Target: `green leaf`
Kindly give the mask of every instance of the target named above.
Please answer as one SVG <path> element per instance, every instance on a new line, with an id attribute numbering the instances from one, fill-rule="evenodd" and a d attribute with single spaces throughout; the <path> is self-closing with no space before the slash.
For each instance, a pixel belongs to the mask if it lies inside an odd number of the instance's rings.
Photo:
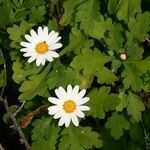
<path id="1" fill-rule="evenodd" d="M 133 124 L 131 127 L 130 131 L 129 131 L 131 139 L 133 140 L 131 141 L 142 143 L 144 143 L 145 139 L 144 140 L 144 135 L 142 127 L 140 124 Z"/>
<path id="2" fill-rule="evenodd" d="M 57 125 L 56 127 L 53 121 L 52 123 L 52 118 L 48 117 L 43 117 L 39 119 L 36 119 L 32 124 L 34 128 L 32 130 L 32 140 L 34 141 L 46 139 L 45 140 L 51 139 L 54 135 L 55 134 L 59 132 L 59 129 Z M 54 146 L 56 144 L 56 140 L 55 142 Z"/>
<path id="3" fill-rule="evenodd" d="M 63 9 L 64 7 L 65 11 L 61 18 L 60 23 L 62 26 L 65 26 L 69 24 L 72 25 L 74 24 L 74 20 L 76 11 L 76 7 L 83 1 L 81 0 L 66 0 L 63 4 Z"/>
<path id="4" fill-rule="evenodd" d="M 119 4 L 117 6 L 116 11 L 117 11 L 116 15 L 119 20 L 125 20 L 123 21 L 128 22 L 130 17 L 135 15 L 136 13 L 141 12 L 141 0 L 119 0 Z"/>
<path id="5" fill-rule="evenodd" d="M 122 34 L 121 30 L 122 30 L 120 26 L 118 25 L 114 25 L 114 29 L 110 31 L 108 35 L 109 35 L 109 38 L 105 38 L 106 43 L 108 46 L 109 50 L 113 51 L 117 51 L 115 52 L 119 53 L 119 50 L 123 48 L 123 44 L 124 40 L 122 35 L 121 32 Z"/>
<path id="6" fill-rule="evenodd" d="M 141 78 L 142 74 L 142 73 L 139 68 L 135 65 L 137 64 L 125 63 L 124 64 L 125 68 L 121 75 L 122 78 L 124 78 L 123 81 L 124 87 L 125 89 L 129 89 L 131 87 L 132 90 L 135 91 L 140 91 L 142 88 L 143 82 Z"/>
<path id="7" fill-rule="evenodd" d="M 139 67 L 142 72 L 142 73 L 146 73 L 149 69 L 150 71 L 150 56 L 149 56 L 144 59 L 140 61 L 136 61 L 137 66 Z"/>
<path id="8" fill-rule="evenodd" d="M 54 125 L 55 124 L 51 122 L 53 121 L 48 117 L 49 118 L 43 117 L 40 119 L 38 119 L 33 122 L 33 125 L 34 127 L 32 131 L 32 140 L 34 140 L 34 142 L 32 144 L 32 150 L 45 150 L 49 149 L 52 150 L 56 150 L 56 146 L 57 140 L 59 136 L 60 127 L 59 129 L 59 127 Z"/>
<path id="9" fill-rule="evenodd" d="M 97 117 L 101 119 L 104 118 L 105 114 L 105 112 L 107 112 L 111 110 L 114 110 L 118 104 L 119 100 L 118 95 L 113 93 L 109 94 L 110 90 L 110 88 L 105 86 L 98 89 L 96 88 L 91 91 L 88 95 L 89 98 L 90 96 L 90 101 L 88 103 L 91 108 L 91 112 L 90 110 L 89 115 L 92 115 L 93 117 Z"/>
<path id="10" fill-rule="evenodd" d="M 98 76 L 97 82 L 103 84 L 103 83 L 110 84 L 115 81 L 117 81 L 117 78 L 112 70 L 107 69 L 109 68 L 104 67 L 102 68 L 100 69 L 102 70 L 98 70 L 100 71 L 96 73 L 97 78 Z"/>
<path id="11" fill-rule="evenodd" d="M 53 69 L 49 74 L 47 78 L 48 78 L 47 81 L 48 88 L 51 90 L 52 89 L 55 87 L 57 87 L 61 85 L 61 86 L 65 87 L 69 84 L 73 84 L 71 85 L 77 84 L 78 81 L 77 76 L 77 72 L 73 70 L 73 69 L 69 67 L 65 67 L 65 66 L 59 63 L 53 65 Z"/>
<path id="12" fill-rule="evenodd" d="M 49 150 L 47 149 L 52 150 L 56 150 L 56 146 L 53 144 L 56 144 L 56 140 L 58 140 L 54 138 L 57 138 L 57 135 L 54 135 L 58 133 L 56 133 L 55 132 L 52 138 L 53 139 L 46 140 L 42 139 L 44 140 L 39 140 L 32 143 L 31 150 Z"/>
<path id="13" fill-rule="evenodd" d="M 150 124 L 149 126 L 150 118 L 149 111 L 145 111 L 144 113 L 143 111 L 142 121 L 144 125 L 144 127 L 146 127 L 150 133 Z"/>
<path id="14" fill-rule="evenodd" d="M 47 76 L 50 70 L 50 66 L 51 68 L 50 63 L 44 70 L 42 73 L 35 75 L 29 76 L 29 79 L 24 81 L 19 89 L 20 93 L 21 92 L 23 93 L 19 96 L 19 100 L 23 101 L 32 99 L 33 98 L 37 95 L 39 96 L 43 96 L 44 97 L 49 95 L 47 90 L 46 79 L 47 81 Z"/>
<path id="15" fill-rule="evenodd" d="M 96 48 L 93 52 L 91 49 L 82 49 L 82 55 L 79 55 L 75 57 L 74 58 L 71 64 L 71 68 L 72 67 L 77 70 L 82 70 L 83 68 L 83 74 L 87 75 L 94 74 L 98 71 L 100 71 L 104 64 L 110 61 L 111 59 L 112 58 L 103 54 L 97 49 Z"/>
<path id="16" fill-rule="evenodd" d="M 120 0 L 109 0 L 108 5 L 108 10 L 111 15 L 114 11 L 115 13 L 115 9 L 116 10 L 118 5 L 119 5 Z"/>
<path id="17" fill-rule="evenodd" d="M 13 63 L 13 64 L 12 68 L 14 73 L 13 72 L 13 76 L 12 77 L 15 82 L 19 84 L 20 83 L 26 80 L 26 78 L 30 75 L 34 75 L 39 73 L 43 67 L 38 67 L 38 68 L 34 66 L 36 65 L 32 64 L 25 63 L 27 64 L 25 64 L 18 59 Z"/>
<path id="18" fill-rule="evenodd" d="M 9 37 L 12 41 L 10 45 L 12 48 L 20 48 L 21 36 L 23 35 L 24 36 L 26 32 L 26 31 L 31 29 L 32 25 L 27 23 L 27 22 L 23 20 L 20 24 L 20 26 L 18 26 L 14 24 L 13 27 L 11 27 L 7 28 L 7 32 L 8 32 L 10 36 Z"/>
<path id="19" fill-rule="evenodd" d="M 127 113 L 133 117 L 136 121 L 140 121 L 142 116 L 142 111 L 146 110 L 145 109 L 143 102 L 139 99 L 139 97 L 134 94 L 130 92 L 128 98 L 127 97 L 128 102 Z"/>
<path id="20" fill-rule="evenodd" d="M 53 31 L 51 30 L 57 31 L 58 29 L 58 24 L 56 19 L 51 19 L 53 20 L 49 20 L 48 25 L 49 31 Z"/>
<path id="21" fill-rule="evenodd" d="M 99 136 L 97 132 L 91 131 L 92 129 L 89 127 L 77 127 L 79 128 L 74 127 L 71 127 L 64 129 L 61 134 L 62 136 L 61 141 L 60 139 L 59 150 L 80 150 L 91 149 L 94 145 L 94 147 L 98 148 L 102 147 L 102 142 L 99 138 Z"/>
<path id="22" fill-rule="evenodd" d="M 113 138 L 117 140 L 118 139 L 123 135 L 123 129 L 128 130 L 130 129 L 130 123 L 126 120 L 122 114 L 118 114 L 117 112 L 114 112 L 110 118 L 108 118 L 108 120 L 105 125 L 106 128 L 109 129 L 110 129 L 111 134 Z"/>
<path id="23" fill-rule="evenodd" d="M 137 14 L 136 19 L 135 17 L 131 17 L 129 20 L 128 26 L 131 33 L 134 37 L 135 39 L 141 41 L 139 42 L 143 42 L 144 39 L 149 37 L 148 33 L 150 30 L 150 12 L 146 12 L 142 14 L 140 13 Z"/>
<path id="24" fill-rule="evenodd" d="M 39 6 L 37 7 L 32 7 L 31 9 L 31 13 L 29 17 L 29 21 L 32 23 L 38 23 L 43 21 L 44 19 L 44 17 L 43 17 L 46 12 L 45 7 L 46 6 Z"/>
<path id="25" fill-rule="evenodd" d="M 143 82 L 144 80 L 143 85 L 143 90 L 146 92 L 150 92 L 150 71 L 147 71 L 143 76 Z"/>
<path id="26" fill-rule="evenodd" d="M 121 92 L 120 94 L 119 92 L 119 101 L 120 101 L 116 108 L 116 111 L 120 111 L 118 112 L 122 111 L 124 111 L 122 110 L 128 106 L 127 95 L 125 93 Z"/>
<path id="27" fill-rule="evenodd" d="M 102 128 L 100 131 L 100 138 L 102 139 L 103 143 L 103 149 L 106 150 L 120 150 L 121 147 L 125 145 L 124 144 L 126 140 L 126 135 L 125 134 L 120 138 L 117 140 L 116 140 L 110 135 L 110 131 L 107 129 Z"/>
<path id="28" fill-rule="evenodd" d="M 74 28 L 73 27 L 69 36 L 70 42 L 69 40 L 69 45 L 63 49 L 60 53 L 60 57 L 61 56 L 72 51 L 73 51 L 78 54 L 82 48 L 91 48 L 89 47 L 93 46 L 93 40 L 89 40 L 88 38 L 89 37 L 85 35 L 79 30 L 75 27 Z"/>
<path id="29" fill-rule="evenodd" d="M 100 14 L 99 10 L 100 8 L 98 0 L 86 0 L 80 5 L 79 5 L 77 9 L 79 11 L 76 14 L 76 19 L 75 17 L 76 22 L 80 22 L 80 28 L 83 29 L 86 34 L 89 35 L 94 38 L 99 39 L 104 37 L 104 33 L 112 28 L 112 20 L 109 18 L 105 20 L 101 14 Z"/>
<path id="30" fill-rule="evenodd" d="M 44 5 L 45 3 L 45 1 L 41 0 L 27 0 L 29 1 L 24 1 L 23 5 L 25 9 L 26 8 L 30 8 L 30 9 L 34 6 Z M 18 3 L 18 2 L 17 1 L 17 3 Z"/>
<path id="31" fill-rule="evenodd" d="M 136 142 L 133 142 L 133 141 L 129 139 L 126 143 L 126 150 L 144 150 L 145 148 L 145 144 L 140 144 Z"/>
<path id="32" fill-rule="evenodd" d="M 133 45 L 135 46 L 130 46 L 126 45 L 125 49 L 126 49 L 127 56 L 128 56 L 127 60 L 132 61 L 136 61 L 137 63 L 137 60 L 141 60 L 143 57 L 143 53 L 144 51 L 142 47 L 140 47 L 136 44 Z"/>
<path id="33" fill-rule="evenodd" d="M 10 18 L 11 6 L 11 2 L 8 0 L 1 0 L 0 3 L 0 21 L 1 19 L 0 24 L 0 28 L 3 27 L 5 27 L 6 24 L 7 26 L 10 22 Z"/>

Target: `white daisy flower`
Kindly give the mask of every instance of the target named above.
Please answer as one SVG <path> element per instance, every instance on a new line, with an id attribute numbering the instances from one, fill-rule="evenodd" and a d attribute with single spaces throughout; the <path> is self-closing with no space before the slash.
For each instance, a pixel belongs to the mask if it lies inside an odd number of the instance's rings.
<path id="1" fill-rule="evenodd" d="M 78 116 L 80 118 L 82 118 L 86 115 L 81 111 L 89 111 L 90 109 L 90 107 L 82 105 L 89 101 L 89 97 L 84 97 L 86 90 L 84 89 L 79 92 L 79 87 L 77 84 L 73 89 L 71 85 L 68 85 L 67 88 L 67 92 L 63 87 L 59 87 L 59 88 L 55 90 L 55 92 L 58 98 L 53 97 L 49 97 L 48 99 L 51 103 L 55 104 L 54 106 L 50 106 L 48 109 L 49 116 L 50 115 L 54 115 L 54 119 L 56 119 L 60 118 L 58 125 L 61 126 L 62 126 L 64 123 L 67 128 L 69 126 L 71 121 L 76 126 L 80 125 L 79 124 Z"/>
<path id="2" fill-rule="evenodd" d="M 23 56 L 26 57 L 31 57 L 28 60 L 29 63 L 34 62 L 32 61 L 36 60 L 36 66 L 40 66 L 40 64 L 45 65 L 46 60 L 50 62 L 54 61 L 53 60 L 53 58 L 58 58 L 59 56 L 59 55 L 55 50 L 62 47 L 62 44 L 58 42 L 61 38 L 58 33 L 59 32 L 51 31 L 49 34 L 48 27 L 44 27 L 42 30 L 42 27 L 38 27 L 38 32 L 36 33 L 33 29 L 30 31 L 30 35 L 25 34 L 25 39 L 29 42 L 21 42 L 20 45 L 24 47 L 20 49 L 21 52 L 25 52 Z"/>

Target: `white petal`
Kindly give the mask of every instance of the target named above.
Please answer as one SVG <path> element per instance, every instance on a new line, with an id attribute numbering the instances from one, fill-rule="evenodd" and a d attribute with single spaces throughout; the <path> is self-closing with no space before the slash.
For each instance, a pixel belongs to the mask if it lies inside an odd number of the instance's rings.
<path id="1" fill-rule="evenodd" d="M 53 56 L 52 58 L 51 54 L 47 53 L 49 54 L 45 55 L 45 58 L 50 62 L 54 61 L 53 60 Z"/>
<path id="2" fill-rule="evenodd" d="M 48 27 L 45 27 L 44 26 L 43 31 L 46 37 L 47 35 L 48 37 Z"/>
<path id="3" fill-rule="evenodd" d="M 28 57 L 32 56 L 32 53 L 28 52 L 23 54 L 24 57 Z"/>
<path id="4" fill-rule="evenodd" d="M 28 52 L 30 50 L 27 48 L 21 48 L 20 51 L 23 52 Z"/>
<path id="5" fill-rule="evenodd" d="M 69 95 L 73 98 L 78 94 L 79 90 L 79 85 L 76 85 L 73 89 L 71 95 Z"/>
<path id="6" fill-rule="evenodd" d="M 82 111 L 89 111 L 90 109 L 90 107 L 86 106 L 77 106 L 77 110 L 78 109 Z"/>
<path id="7" fill-rule="evenodd" d="M 81 105 L 84 104 L 89 101 L 89 97 L 85 97 L 81 99 L 79 99 L 76 101 L 77 105 Z"/>
<path id="8" fill-rule="evenodd" d="M 64 97 L 63 96 L 58 89 L 55 89 L 55 93 L 60 100 L 64 100 Z"/>
<path id="9" fill-rule="evenodd" d="M 76 109 L 74 113 L 77 114 L 75 115 L 81 118 L 84 118 L 85 116 L 85 114 L 81 111 L 77 109 Z"/>
<path id="10" fill-rule="evenodd" d="M 48 112 L 50 115 L 54 115 L 55 114 L 61 110 L 61 107 L 56 105 L 54 106 L 52 106 L 48 107 Z"/>
<path id="11" fill-rule="evenodd" d="M 33 62 L 36 58 L 36 56 L 31 56 L 28 60 L 29 63 Z"/>
<path id="12" fill-rule="evenodd" d="M 54 32 L 51 33 L 50 31 L 49 38 L 49 42 L 54 40 L 54 39 L 58 37 L 59 33 L 54 31 Z"/>
<path id="13" fill-rule="evenodd" d="M 42 56 L 43 57 L 39 56 L 41 57 L 37 57 L 36 61 L 36 65 L 39 66 L 40 66 L 40 64 L 44 65 L 45 64 L 45 58 Z M 44 61 L 44 64 L 43 63 Z"/>
<path id="14" fill-rule="evenodd" d="M 73 86 L 69 85 L 67 87 L 67 95 L 70 96 L 72 92 L 72 87 Z"/>
<path id="15" fill-rule="evenodd" d="M 26 40 L 30 42 L 31 43 L 35 42 L 34 41 L 34 40 L 31 36 L 26 34 L 25 36 Z"/>
<path id="16" fill-rule="evenodd" d="M 79 121 L 76 115 L 74 114 L 71 115 L 71 116 L 73 124 L 76 126 L 78 126 L 79 125 Z"/>
<path id="17" fill-rule="evenodd" d="M 85 89 L 81 90 L 77 95 L 76 98 L 80 99 L 83 98 L 84 94 L 85 96 L 86 90 Z"/>
<path id="18" fill-rule="evenodd" d="M 20 45 L 24 47 L 26 47 L 30 49 L 33 48 L 33 44 L 25 42 L 21 42 Z"/>
<path id="19" fill-rule="evenodd" d="M 55 114 L 53 118 L 56 119 L 57 119 L 63 116 L 64 115 L 65 115 L 64 111 L 62 110 L 61 110 Z"/>
<path id="20" fill-rule="evenodd" d="M 49 44 L 50 50 L 54 50 L 58 49 L 62 47 L 62 44 L 60 43 L 56 43 L 58 44 L 50 45 Z"/>
<path id="21" fill-rule="evenodd" d="M 48 52 L 52 57 L 57 58 L 59 57 L 59 54 L 58 53 L 53 51 L 50 51 Z"/>
<path id="22" fill-rule="evenodd" d="M 59 90 L 59 94 L 60 92 L 63 98 L 67 98 L 67 94 L 63 87 L 60 86 L 58 89 Z"/>
<path id="23" fill-rule="evenodd" d="M 39 26 L 38 29 L 38 36 L 42 38 L 43 34 L 43 31 L 41 26 Z"/>
<path id="24" fill-rule="evenodd" d="M 65 123 L 65 127 L 67 128 L 70 124 L 71 120 L 71 117 L 67 117 L 67 119 Z"/>
<path id="25" fill-rule="evenodd" d="M 67 120 L 68 114 L 66 114 L 62 116 L 59 121 L 58 126 L 62 126 L 65 122 Z"/>
<path id="26" fill-rule="evenodd" d="M 44 66 L 46 61 L 44 57 L 41 62 L 42 66 L 43 64 Z"/>
<path id="27" fill-rule="evenodd" d="M 32 29 L 31 31 L 30 29 L 30 33 L 32 37 L 33 38 L 38 38 L 38 36 L 36 32 Z"/>
<path id="28" fill-rule="evenodd" d="M 62 101 L 57 98 L 53 97 L 49 97 L 48 100 L 50 102 L 54 104 L 58 105 L 62 104 Z"/>
<path id="29" fill-rule="evenodd" d="M 61 38 L 61 36 L 60 36 L 56 38 L 52 41 L 50 42 L 57 43 Z"/>
<path id="30" fill-rule="evenodd" d="M 49 33 L 49 38 L 51 38 L 56 32 L 53 30 Z"/>

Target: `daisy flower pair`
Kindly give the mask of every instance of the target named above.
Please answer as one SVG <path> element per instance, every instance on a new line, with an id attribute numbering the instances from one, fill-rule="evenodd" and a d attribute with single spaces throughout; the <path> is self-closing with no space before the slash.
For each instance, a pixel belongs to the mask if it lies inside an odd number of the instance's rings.
<path id="1" fill-rule="evenodd" d="M 70 126 L 71 121 L 75 126 L 79 126 L 79 122 L 78 117 L 80 118 L 84 118 L 85 114 L 82 112 L 90 110 L 90 107 L 82 105 L 89 101 L 89 97 L 84 97 L 86 90 L 83 90 L 79 91 L 79 87 L 77 84 L 74 88 L 70 85 L 67 86 L 67 91 L 62 87 L 60 87 L 54 91 L 57 96 L 57 98 L 53 97 L 49 97 L 48 100 L 55 106 L 52 106 L 48 107 L 48 111 L 49 115 L 54 115 L 54 119 L 56 119 L 60 118 L 58 125 L 61 126 L 65 124 L 66 127 Z M 51 31 L 49 34 L 48 27 L 38 27 L 37 34 L 33 29 L 30 31 L 30 35 L 26 34 L 24 38 L 28 41 L 26 42 L 21 42 L 20 45 L 24 47 L 19 50 L 22 52 L 24 52 L 23 56 L 25 57 L 29 57 L 28 62 L 30 63 L 36 60 L 36 66 L 45 65 L 46 60 L 47 61 L 52 62 L 54 58 L 58 58 L 60 56 L 59 55 L 55 50 L 62 47 L 62 44 L 58 42 L 61 38 L 58 33 L 59 32 Z"/>

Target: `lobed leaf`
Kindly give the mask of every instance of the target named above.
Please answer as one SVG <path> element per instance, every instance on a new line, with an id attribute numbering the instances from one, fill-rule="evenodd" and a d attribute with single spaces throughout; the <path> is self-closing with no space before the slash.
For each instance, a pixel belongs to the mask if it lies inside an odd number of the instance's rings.
<path id="1" fill-rule="evenodd" d="M 99 138 L 99 136 L 97 132 L 91 131 L 91 128 L 89 127 L 81 127 L 75 128 L 77 127 L 70 126 L 70 127 L 63 130 L 61 134 L 62 136 L 61 141 L 59 145 L 59 150 L 66 150 L 64 149 L 71 150 L 80 150 L 91 149 L 94 145 L 94 147 L 98 148 L 102 147 L 102 142 Z"/>
<path id="2" fill-rule="evenodd" d="M 125 130 L 129 130 L 130 128 L 130 123 L 126 120 L 122 114 L 118 114 L 117 112 L 114 112 L 110 118 L 108 118 L 108 120 L 105 125 L 105 126 L 108 130 L 109 128 L 112 136 L 112 137 L 116 139 L 116 140 L 120 138 L 123 134 L 123 129 Z"/>

